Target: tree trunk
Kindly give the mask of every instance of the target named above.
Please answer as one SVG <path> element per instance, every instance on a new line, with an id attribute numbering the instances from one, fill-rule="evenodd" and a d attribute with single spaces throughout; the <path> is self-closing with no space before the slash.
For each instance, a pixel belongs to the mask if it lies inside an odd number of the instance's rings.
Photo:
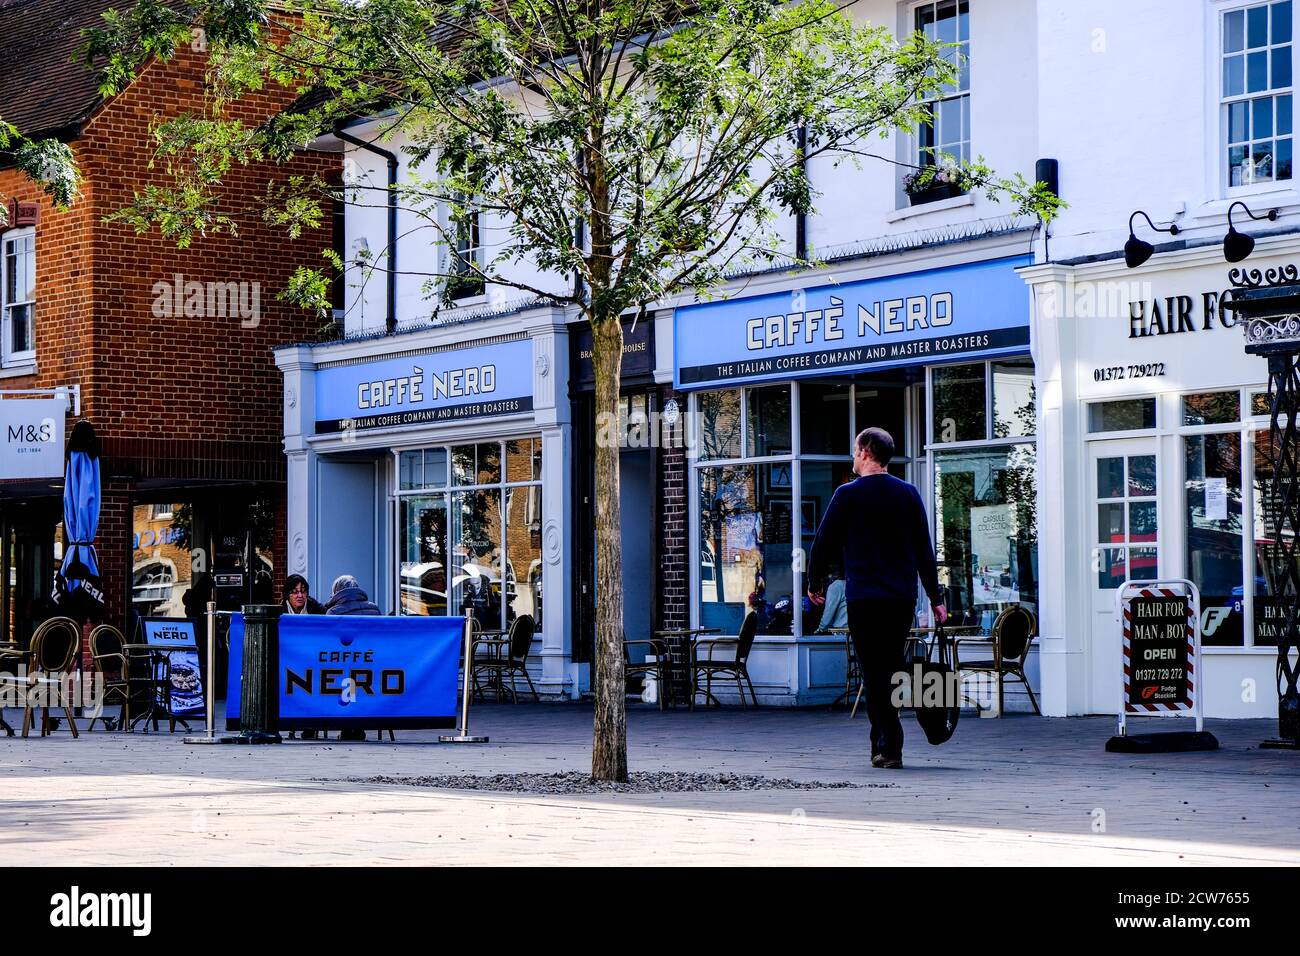
<path id="1" fill-rule="evenodd" d="M 623 627 L 619 451 L 618 441 L 596 442 L 595 459 L 596 553 L 595 612 L 595 665 L 600 678 L 595 688 L 592 776 L 599 781 L 627 781 L 627 753 Z M 596 414 L 619 415 L 621 361 L 623 348 L 622 325 L 617 316 L 592 321 Z M 607 435 L 613 439 L 618 429 L 605 429 Z"/>

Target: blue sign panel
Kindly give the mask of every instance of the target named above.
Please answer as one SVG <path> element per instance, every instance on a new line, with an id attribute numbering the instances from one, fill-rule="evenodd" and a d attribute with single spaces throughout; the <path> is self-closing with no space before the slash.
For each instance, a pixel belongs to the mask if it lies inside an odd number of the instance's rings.
<path id="1" fill-rule="evenodd" d="M 494 416 L 530 411 L 533 406 L 533 348 L 528 338 L 471 348 L 419 353 L 362 363 L 322 368 L 315 373 L 317 433 L 447 421 L 461 418 Z"/>
<path id="2" fill-rule="evenodd" d="M 284 730 L 346 728 L 442 728 L 455 726 L 461 649 L 464 641 L 464 618 L 439 617 L 393 617 L 284 614 L 279 620 L 278 663 L 279 727 Z M 227 726 L 237 730 L 239 721 L 244 627 L 242 614 L 234 614 L 231 622 L 227 701 Z"/>
<path id="3" fill-rule="evenodd" d="M 985 357 L 1026 351 L 1029 345 L 1029 297 L 1027 285 L 1013 270 L 1032 261 L 1030 256 L 1021 256 L 895 276 L 680 307 L 675 311 L 675 382 L 679 388 L 695 388 L 859 370 L 934 363 L 965 357 Z"/>

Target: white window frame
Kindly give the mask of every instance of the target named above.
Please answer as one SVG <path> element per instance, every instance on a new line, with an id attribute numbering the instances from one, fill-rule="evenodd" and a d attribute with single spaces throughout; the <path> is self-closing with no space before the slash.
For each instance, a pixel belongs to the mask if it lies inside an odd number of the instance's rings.
<path id="1" fill-rule="evenodd" d="M 965 100 L 963 137 L 957 142 L 967 144 L 967 161 L 973 153 L 973 139 L 970 128 L 971 100 L 973 81 L 968 66 L 967 73 L 967 85 L 965 90 L 958 89 L 952 93 L 925 98 L 922 102 L 937 103 L 952 100 Z M 907 9 L 907 30 L 915 32 L 917 28 L 917 13 L 928 6 L 937 9 L 938 4 L 944 0 L 924 0 L 911 4 Z M 909 162 L 918 167 L 926 165 L 921 154 L 921 140 L 918 129 L 912 132 Z M 962 41 L 959 31 L 957 42 L 964 43 L 964 55 L 969 63 L 971 59 L 970 12 L 970 0 L 958 0 L 958 3 L 965 2 L 967 6 L 968 24 L 966 40 Z M 935 116 L 936 142 L 940 139 L 938 133 L 938 112 Z M 959 155 L 955 158 L 960 162 L 963 158 Z"/>
<path id="2" fill-rule="evenodd" d="M 446 282 L 453 285 L 458 281 L 480 279 L 484 288 L 478 292 L 453 296 L 454 301 L 460 304 L 473 303 L 486 300 L 486 281 L 479 278 L 467 263 L 473 263 L 481 272 L 484 268 L 483 219 L 483 209 L 473 208 L 469 200 L 461 200 L 467 210 L 472 209 L 472 214 L 466 221 L 458 222 L 451 216 L 449 208 L 446 225 L 449 236 L 447 261 L 448 265 Z M 468 234 L 468 243 L 462 244 Z"/>
<path id="3" fill-rule="evenodd" d="M 33 275 L 32 284 L 35 289 L 36 255 L 35 230 L 33 226 L 5 231 L 0 237 L 0 365 L 4 367 L 35 364 L 35 329 L 36 299 L 11 301 L 7 299 L 9 247 L 15 241 L 31 238 L 31 266 Z M 32 307 L 32 328 L 33 348 L 25 350 L 12 351 L 11 308 L 27 304 Z"/>
<path id="4" fill-rule="evenodd" d="M 1296 0 L 1292 2 L 1291 83 L 1289 87 L 1270 88 L 1253 94 L 1243 91 L 1240 95 L 1224 96 L 1223 80 L 1225 20 L 1228 14 L 1260 6 L 1270 6 L 1276 0 L 1211 0 L 1208 36 L 1207 92 L 1210 104 L 1212 156 L 1211 168 L 1215 185 L 1213 196 L 1224 199 L 1234 199 L 1279 192 L 1294 192 L 1297 188 L 1296 151 L 1296 71 L 1300 63 L 1296 55 L 1300 8 Z M 1288 95 L 1292 97 L 1292 177 L 1285 180 L 1272 179 L 1233 186 L 1229 183 L 1230 167 L 1227 159 L 1229 130 L 1228 125 L 1229 104 L 1250 101 L 1267 96 L 1271 98 Z M 1277 140 L 1275 116 L 1272 140 Z M 1272 51 L 1273 46 L 1270 41 L 1263 49 Z M 1253 137 L 1247 137 L 1246 144 L 1253 142 Z M 1254 118 L 1247 116 L 1248 126 Z"/>

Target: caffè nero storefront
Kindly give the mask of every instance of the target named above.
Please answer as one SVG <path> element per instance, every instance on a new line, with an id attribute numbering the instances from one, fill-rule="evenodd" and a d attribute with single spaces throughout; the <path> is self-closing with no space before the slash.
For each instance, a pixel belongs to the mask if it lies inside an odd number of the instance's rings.
<path id="1" fill-rule="evenodd" d="M 567 335 L 560 311 L 536 308 L 499 317 L 366 340 L 280 348 L 275 357 L 284 377 L 285 444 L 288 461 L 288 572 L 302 574 L 322 603 L 335 576 L 353 574 L 384 614 L 457 616 L 469 607 L 486 627 L 507 628 L 519 615 L 530 614 L 539 625 L 528 667 L 543 696 L 576 696 L 581 686 L 571 652 L 571 560 L 567 529 L 572 509 Z"/>
<path id="2" fill-rule="evenodd" d="M 1040 612 L 1040 645 L 1044 711 L 1051 714 L 1117 713 L 1121 689 L 1121 634 L 1115 615 L 1115 591 L 1125 579 L 1188 578 L 1201 590 L 1203 662 L 1199 684 L 1207 717 L 1276 717 L 1276 606 L 1263 564 L 1270 547 L 1264 492 L 1270 469 L 1266 360 L 1244 352 L 1244 340 L 1231 311 L 1221 308 L 1233 293 L 1221 245 L 1217 243 L 1156 255 L 1143 267 L 1129 271 L 1122 259 L 1032 266 L 1020 271 L 1032 288 L 1040 408 L 1037 517 L 1042 591 L 1055 597 Z M 1295 238 L 1261 237 L 1245 267 L 1263 270 L 1300 259 Z"/>
<path id="3" fill-rule="evenodd" d="M 748 664 L 761 703 L 814 704 L 834 701 L 845 689 L 846 654 L 844 637 L 818 631 L 823 610 L 805 605 L 804 559 L 835 488 L 850 478 L 854 434 L 868 426 L 883 426 L 894 437 L 898 455 L 888 470 L 918 486 L 931 512 L 945 603 L 958 623 L 988 626 L 1001 608 L 1017 602 L 1039 612 L 1034 365 L 1030 356 L 1029 290 L 1015 270 L 1032 260 L 1023 256 L 966 261 L 947 255 L 900 273 L 897 260 L 860 264 L 828 281 L 826 274 L 771 279 L 762 293 L 678 307 L 674 327 L 675 386 L 689 393 L 691 460 L 688 483 L 691 553 L 691 625 L 735 636 L 750 609 L 758 614 L 759 634 Z M 1011 684 L 1006 708 L 1028 709 L 1028 699 Z M 927 618 L 927 603 L 918 599 L 918 615 Z M 1027 669 L 1037 685 L 1036 656 Z"/>

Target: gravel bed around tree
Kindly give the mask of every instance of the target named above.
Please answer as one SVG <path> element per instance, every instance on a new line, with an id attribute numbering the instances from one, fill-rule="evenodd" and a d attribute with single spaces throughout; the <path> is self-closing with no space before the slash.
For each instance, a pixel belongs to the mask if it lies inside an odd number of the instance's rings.
<path id="1" fill-rule="evenodd" d="M 746 774 L 683 772 L 634 772 L 627 783 L 597 782 L 584 772 L 561 773 L 524 773 L 485 775 L 455 775 L 402 777 L 382 775 L 344 778 L 346 783 L 389 784 L 426 788 L 531 794 L 652 793 L 718 792 L 771 790 L 801 790 L 879 788 L 890 788 L 897 785 L 890 783 L 858 783 L 847 781 L 803 781 Z"/>

